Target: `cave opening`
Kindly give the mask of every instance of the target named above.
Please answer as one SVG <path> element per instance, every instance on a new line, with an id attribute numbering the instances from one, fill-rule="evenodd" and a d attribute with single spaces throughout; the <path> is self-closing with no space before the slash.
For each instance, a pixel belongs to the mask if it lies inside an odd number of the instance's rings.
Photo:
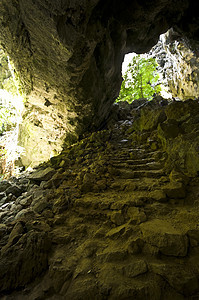
<path id="1" fill-rule="evenodd" d="M 50 85 L 45 82 L 45 91 L 44 98 L 42 92 L 39 97 L 34 93 L 29 98 L 25 106 L 23 121 L 22 122 L 23 98 L 20 94 L 15 71 L 8 58 L 1 49 L 1 66 L 2 70 L 1 81 L 1 109 L 8 109 L 8 114 L 7 118 L 12 118 L 11 123 L 5 129 L 5 122 L 1 121 L 1 173 L 5 179 L 5 172 L 11 175 L 13 172 L 13 167 L 6 167 L 7 171 L 3 170 L 5 162 L 5 156 L 7 164 L 13 165 L 13 159 L 18 164 L 17 171 L 24 167 L 35 166 L 51 157 L 59 154 L 62 150 L 61 143 L 66 132 L 70 131 L 69 124 L 76 124 L 66 110 L 62 102 L 61 98 L 54 95 L 52 101 L 52 93 Z M 198 99 L 199 60 L 196 54 L 191 48 L 188 41 L 172 29 L 170 29 L 164 34 L 160 35 L 158 42 L 150 51 L 143 54 L 130 53 L 126 54 L 123 64 L 122 69 L 124 80 L 119 94 L 126 83 L 128 88 L 116 101 L 126 101 L 130 103 L 136 99 L 142 99 L 151 100 L 157 96 L 161 96 L 164 99 L 177 100 Z M 131 87 L 132 81 L 128 76 L 129 68 L 128 70 L 129 62 L 131 65 L 130 76 L 134 76 L 134 81 L 140 81 L 139 77 L 132 72 L 132 65 L 135 68 L 141 60 L 143 64 L 143 72 L 147 73 L 146 78 L 141 77 L 141 81 L 145 80 L 145 87 L 139 87 L 140 82 L 135 89 Z M 3 103 L 3 97 L 8 99 L 7 104 Z M 18 137 L 20 134 L 20 147 L 18 144 Z M 56 142 L 60 139 L 60 145 Z M 55 107 L 58 112 L 56 116 Z M 23 162 L 20 159 L 21 153 Z M 29 116 L 25 113 L 29 111 Z M 63 117 L 64 110 L 66 115 Z M 141 90 L 141 93 L 135 90 Z M 69 115 L 69 123 L 67 120 Z M 21 128 L 19 135 L 19 127 Z M 128 80 L 130 83 L 128 87 Z M 46 128 L 48 131 L 46 135 Z M 53 122 L 49 119 L 52 118 Z"/>
<path id="2" fill-rule="evenodd" d="M 142 99 L 144 98 L 150 101 L 156 96 L 160 96 L 165 99 L 171 100 L 184 101 L 188 99 L 198 99 L 198 88 L 199 62 L 198 57 L 194 50 L 191 48 L 188 40 L 182 37 L 171 28 L 165 33 L 160 36 L 156 45 L 152 47 L 150 51 L 143 54 L 129 53 L 125 55 L 122 67 L 122 73 L 123 81 L 121 87 L 119 96 L 115 102 L 126 101 L 131 104 L 135 100 Z"/>
<path id="3" fill-rule="evenodd" d="M 153 54 L 153 49 L 150 53 L 140 54 L 132 53 L 125 55 L 122 67 L 122 73 L 123 81 L 121 87 L 119 96 L 116 100 L 116 103 L 122 101 L 126 101 L 131 104 L 134 100 L 143 99 L 147 99 L 148 101 L 152 100 L 156 96 L 161 96 L 164 98 L 172 98 L 172 95 L 168 91 L 168 87 L 167 83 L 165 84 L 163 79 L 163 75 L 156 59 Z"/>
<path id="4" fill-rule="evenodd" d="M 22 83 L 26 99 L 23 121 L 20 125 L 20 142 L 26 150 L 22 163 L 26 167 L 33 166 L 33 170 L 0 182 L 0 298 L 8 300 L 47 299 L 144 299 L 164 300 L 175 299 L 199 299 L 199 150 L 199 101 L 195 100 L 198 96 L 198 59 L 184 37 L 199 41 L 198 5 L 195 0 L 152 0 L 96 1 L 40 0 L 0 0 L 0 44 L 5 47 L 15 66 Z M 172 99 L 171 104 L 163 106 L 147 99 L 146 106 L 133 107 L 135 99 L 131 104 L 124 102 L 114 104 L 121 84 L 121 66 L 124 53 L 145 53 L 156 43 L 159 35 L 173 26 L 180 34 L 172 30 L 163 38 L 163 48 L 156 45 L 153 54 L 157 59 Z M 149 97 L 145 95 L 142 87 L 139 97 L 153 98 L 158 91 L 150 91 Z M 110 119 L 110 125 L 99 130 L 100 126 Z M 146 85 L 158 84 L 147 78 Z M 73 137 L 77 137 L 77 142 L 72 144 Z M 66 145 L 67 136 L 70 144 Z"/>
<path id="5" fill-rule="evenodd" d="M 0 50 L 0 181 L 7 179 L 13 175 L 17 176 L 23 168 L 20 164 L 20 156 L 24 151 L 23 147 L 18 145 L 19 127 L 22 120 L 22 112 L 24 108 L 23 100 L 24 100 L 20 93 L 18 86 L 17 80 L 15 75 L 15 71 L 9 58 L 1 48 Z"/>

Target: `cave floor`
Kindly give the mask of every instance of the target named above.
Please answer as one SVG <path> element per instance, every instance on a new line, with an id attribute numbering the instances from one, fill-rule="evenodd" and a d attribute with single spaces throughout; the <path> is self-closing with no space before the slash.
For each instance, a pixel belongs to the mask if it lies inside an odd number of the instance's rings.
<path id="1" fill-rule="evenodd" d="M 0 299 L 32 299 L 82 299 L 133 299 L 148 300 L 199 299 L 199 181 L 197 177 L 189 179 L 186 183 L 178 178 L 173 180 L 164 167 L 166 156 L 162 149 L 151 147 L 145 143 L 135 144 L 129 130 L 131 123 L 124 120 L 116 123 L 111 129 L 94 133 L 75 145 L 66 149 L 58 156 L 40 166 L 31 173 L 26 173 L 17 179 L 13 179 L 9 182 L 3 181 L 0 186 L 0 245 L 1 249 L 0 264 Z"/>

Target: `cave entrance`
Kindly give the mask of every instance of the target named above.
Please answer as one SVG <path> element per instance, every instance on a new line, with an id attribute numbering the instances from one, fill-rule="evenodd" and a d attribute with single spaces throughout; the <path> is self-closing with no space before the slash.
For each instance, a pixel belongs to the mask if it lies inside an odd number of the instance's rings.
<path id="1" fill-rule="evenodd" d="M 20 93 L 17 87 L 18 86 L 17 81 L 15 77 L 15 72 L 12 66 L 8 56 L 0 48 L 0 181 L 8 178 L 13 175 L 17 175 L 20 171 L 22 167 L 17 166 L 16 162 L 20 157 L 24 149 L 18 145 L 18 141 L 19 125 L 22 120 L 23 102 L 23 98 Z"/>
<path id="2" fill-rule="evenodd" d="M 149 53 L 143 54 L 130 53 L 125 56 L 124 61 L 122 67 L 122 72 L 123 80 L 119 96 L 117 101 L 126 101 L 130 103 L 135 100 L 142 99 L 152 100 L 154 97 L 159 95 L 167 99 L 172 98 L 172 94 L 169 92 L 169 88 L 167 83 L 163 77 L 163 73 L 160 67 L 156 58 L 153 54 L 153 49 Z"/>
<path id="3" fill-rule="evenodd" d="M 199 75 L 199 59 L 195 53 L 194 49 L 191 49 L 189 42 L 184 39 L 171 28 L 169 31 L 161 35 L 158 42 L 148 53 L 142 54 L 130 53 L 125 56 L 122 68 L 123 81 L 119 96 L 116 101 L 126 101 L 130 103 L 137 99 L 144 98 L 148 100 L 152 100 L 154 96 L 160 95 L 165 99 L 185 100 L 190 99 L 198 99 L 199 87 L 198 83 Z"/>

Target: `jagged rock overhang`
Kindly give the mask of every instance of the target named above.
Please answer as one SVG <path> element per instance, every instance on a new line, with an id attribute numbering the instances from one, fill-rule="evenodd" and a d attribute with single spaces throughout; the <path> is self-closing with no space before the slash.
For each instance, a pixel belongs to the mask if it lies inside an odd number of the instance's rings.
<path id="1" fill-rule="evenodd" d="M 53 155 L 60 149 L 67 135 L 70 143 L 82 133 L 89 129 L 98 127 L 109 114 L 111 106 L 118 94 L 122 80 L 121 73 L 121 66 L 124 54 L 133 51 L 139 53 L 147 51 L 157 42 L 159 35 L 172 26 L 176 27 L 193 39 L 198 39 L 198 26 L 196 18 L 196 5 L 193 1 L 183 0 L 174 2 L 170 0 L 151 1 L 68 1 L 20 0 L 16 1 L 10 0 L 2 0 L 0 4 L 0 17 L 1 23 L 0 36 L 1 44 L 14 62 L 21 81 L 23 90 L 27 96 L 29 113 L 26 114 L 25 120 L 26 126 L 22 126 L 21 135 L 22 144 L 28 149 L 34 147 L 34 152 L 30 156 L 26 165 L 37 158 L 37 162 L 44 160 L 43 152 Z M 28 139 L 26 129 L 31 127 Z M 42 136 L 43 144 L 39 137 Z M 34 130 L 36 134 L 32 137 Z"/>

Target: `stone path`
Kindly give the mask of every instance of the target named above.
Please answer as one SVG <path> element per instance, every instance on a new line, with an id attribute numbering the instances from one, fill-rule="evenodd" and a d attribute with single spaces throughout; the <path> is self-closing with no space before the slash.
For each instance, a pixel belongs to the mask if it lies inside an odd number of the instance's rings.
<path id="1" fill-rule="evenodd" d="M 172 178 L 167 175 L 164 168 L 165 154 L 159 150 L 153 151 L 144 144 L 137 147 L 132 146 L 131 137 L 121 124 L 116 130 L 99 132 L 81 142 L 31 173 L 0 185 L 0 244 L 1 248 L 0 265 L 0 281 L 1 299 L 32 299 L 67 299 L 74 300 L 103 299 L 118 300 L 125 299 L 148 300 L 199 299 L 199 205 L 190 203 L 191 195 L 196 198 L 197 182 L 187 185 L 174 174 Z M 185 195 L 189 189 L 189 198 Z"/>

